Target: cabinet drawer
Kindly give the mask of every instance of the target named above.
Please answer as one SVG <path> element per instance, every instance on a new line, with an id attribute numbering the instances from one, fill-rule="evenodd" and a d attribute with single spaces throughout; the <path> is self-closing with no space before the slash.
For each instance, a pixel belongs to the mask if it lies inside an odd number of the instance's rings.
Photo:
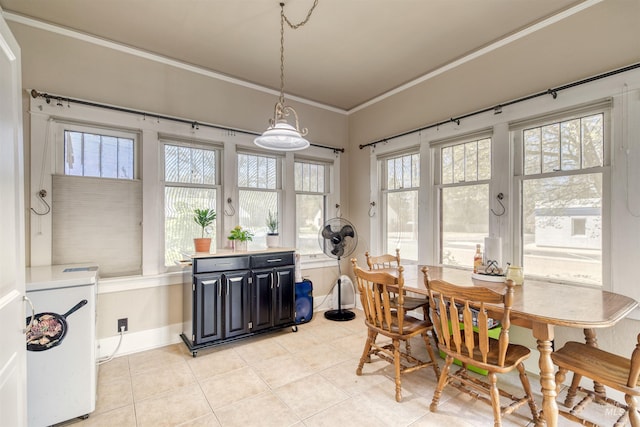
<path id="1" fill-rule="evenodd" d="M 249 256 L 239 256 L 235 257 L 229 257 L 194 259 L 193 270 L 194 274 L 200 273 L 224 271 L 248 269 L 250 264 Z"/>
<path id="2" fill-rule="evenodd" d="M 283 252 L 281 253 L 276 253 L 260 255 L 255 255 L 251 256 L 251 268 L 263 268 L 283 266 L 290 265 L 294 264 L 294 252 Z"/>

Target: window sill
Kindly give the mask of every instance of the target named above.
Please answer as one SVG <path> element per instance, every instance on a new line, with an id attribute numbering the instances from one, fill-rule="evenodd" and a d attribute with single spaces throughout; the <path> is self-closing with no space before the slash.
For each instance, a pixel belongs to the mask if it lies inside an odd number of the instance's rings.
<path id="1" fill-rule="evenodd" d="M 146 276 L 129 276 L 109 278 L 100 279 L 98 286 L 98 294 L 103 294 L 136 290 L 181 284 L 183 280 L 182 277 L 182 271 L 176 271 L 162 274 Z"/>
<path id="2" fill-rule="evenodd" d="M 100 279 L 98 283 L 98 294 L 104 294 L 130 291 L 151 288 L 183 284 L 183 271 L 179 270 L 156 275 L 142 276 L 126 276 Z M 319 255 L 315 257 L 303 257 L 301 261 L 301 271 L 318 268 L 332 267 L 336 265 L 336 260 L 325 256 Z"/>

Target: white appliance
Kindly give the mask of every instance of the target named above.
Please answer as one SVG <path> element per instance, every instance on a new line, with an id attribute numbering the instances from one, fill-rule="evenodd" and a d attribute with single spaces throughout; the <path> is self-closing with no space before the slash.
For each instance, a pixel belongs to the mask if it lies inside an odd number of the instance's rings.
<path id="1" fill-rule="evenodd" d="M 33 338 L 38 336 L 37 329 L 33 329 L 29 336 L 32 340 L 27 342 L 27 401 L 28 427 L 36 427 L 47 426 L 78 417 L 86 418 L 95 408 L 97 385 L 96 341 L 96 298 L 98 278 L 98 266 L 76 265 L 54 265 L 28 268 L 26 272 L 26 293 L 34 305 L 36 316 L 41 328 L 45 327 L 45 321 L 52 321 L 59 333 L 54 334 L 52 329 L 40 339 Z M 65 316 L 72 308 L 76 310 Z"/>

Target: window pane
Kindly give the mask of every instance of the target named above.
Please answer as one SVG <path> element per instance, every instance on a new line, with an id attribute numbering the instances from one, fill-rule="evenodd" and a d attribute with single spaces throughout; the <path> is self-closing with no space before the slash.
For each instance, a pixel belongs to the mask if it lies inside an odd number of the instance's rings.
<path id="1" fill-rule="evenodd" d="M 84 164 L 83 176 L 100 177 L 100 135 L 86 134 L 85 132 L 83 140 L 83 166 Z"/>
<path id="2" fill-rule="evenodd" d="M 537 174 L 541 173 L 541 139 L 540 128 L 539 128 L 525 130 L 523 133 L 524 145 L 524 175 Z"/>
<path id="3" fill-rule="evenodd" d="M 117 163 L 118 159 L 118 143 L 116 137 L 103 136 L 100 156 L 101 162 L 101 177 L 116 178 L 118 177 Z"/>
<path id="4" fill-rule="evenodd" d="M 464 166 L 465 166 L 464 159 L 464 144 L 460 144 L 453 147 L 453 182 L 455 183 L 464 182 L 465 177 Z"/>
<path id="5" fill-rule="evenodd" d="M 489 226 L 488 222 L 489 202 L 489 184 L 478 184 L 467 186 L 447 187 L 442 189 L 442 234 L 441 238 L 442 246 L 441 262 L 445 265 L 472 267 L 476 244 L 484 244 L 484 237 L 488 236 Z"/>
<path id="6" fill-rule="evenodd" d="M 178 182 L 185 183 L 191 183 L 191 148 L 187 147 L 178 147 Z"/>
<path id="7" fill-rule="evenodd" d="M 134 179 L 134 158 L 133 153 L 134 147 L 134 143 L 132 139 L 122 138 L 118 138 L 118 178 L 123 179 Z"/>
<path id="8" fill-rule="evenodd" d="M 489 138 L 478 141 L 478 180 L 487 180 L 491 178 L 491 139 Z"/>
<path id="9" fill-rule="evenodd" d="M 190 169 L 191 173 L 190 183 L 199 184 L 203 184 L 203 150 L 197 149 L 190 149 L 191 153 Z"/>
<path id="10" fill-rule="evenodd" d="M 216 184 L 216 162 L 215 158 L 216 156 L 216 152 L 212 150 L 203 150 L 203 164 L 202 168 L 203 180 L 203 184 L 210 185 Z"/>
<path id="11" fill-rule="evenodd" d="M 559 141 L 559 125 L 558 123 L 541 127 L 542 141 L 542 146 L 543 158 L 542 171 L 543 173 L 557 171 L 555 170 L 560 170 L 560 161 L 559 150 L 560 146 Z"/>
<path id="12" fill-rule="evenodd" d="M 603 155 L 604 149 L 604 136 L 603 138 L 604 127 L 603 123 L 604 119 L 603 113 L 591 116 L 582 118 L 582 167 L 585 168 L 602 166 L 604 163 Z"/>
<path id="13" fill-rule="evenodd" d="M 165 191 L 165 266 L 173 266 L 177 260 L 183 259 L 182 252 L 193 252 L 194 248 L 193 238 L 201 237 L 201 229 L 193 219 L 195 208 L 204 209 L 208 208 L 216 210 L 216 189 L 209 189 L 166 186 Z M 216 241 L 215 223 L 210 227 L 210 234 L 204 236 L 212 238 L 212 246 Z"/>
<path id="14" fill-rule="evenodd" d="M 274 191 L 239 190 L 239 225 L 249 230 L 254 233 L 253 241 L 248 242 L 248 249 L 256 249 L 266 246 L 266 236 L 267 230 L 266 221 L 269 210 L 277 214 L 278 208 L 278 193 Z"/>
<path id="15" fill-rule="evenodd" d="M 415 154 L 411 156 L 412 162 L 412 183 L 411 188 L 415 188 L 420 186 L 420 167 L 419 163 L 420 157 L 418 154 Z"/>
<path id="16" fill-rule="evenodd" d="M 65 130 L 64 158 L 65 174 L 67 175 L 130 179 L 134 179 L 134 140 L 130 138 L 120 138 L 115 136 L 94 134 L 75 131 Z"/>
<path id="17" fill-rule="evenodd" d="M 418 249 L 417 245 L 418 235 L 418 194 L 417 190 L 412 190 L 408 191 L 403 191 L 386 193 L 386 228 L 387 232 L 386 239 L 386 252 L 393 252 L 397 247 L 401 249 L 403 259 L 417 261 L 418 257 Z"/>
<path id="18" fill-rule="evenodd" d="M 478 166 L 478 159 L 477 144 L 476 141 L 464 144 L 465 150 L 465 181 L 468 182 L 477 180 Z"/>
<path id="19" fill-rule="evenodd" d="M 325 221 L 324 211 L 325 199 L 325 195 L 305 194 L 298 194 L 296 197 L 296 208 L 297 238 L 296 249 L 301 255 L 318 254 L 323 253 L 318 242 L 318 235 L 320 228 Z"/>
<path id="20" fill-rule="evenodd" d="M 82 176 L 83 172 L 82 163 L 82 133 L 66 131 L 65 134 L 65 174 L 68 175 Z"/>
<path id="21" fill-rule="evenodd" d="M 593 284 L 602 284 L 602 174 L 588 174 L 527 180 L 523 182 L 523 245 L 525 273 L 533 274 L 551 279 L 575 281 Z M 584 219 L 583 234 L 577 234 L 579 230 Z"/>
<path id="22" fill-rule="evenodd" d="M 448 184 L 453 183 L 453 147 L 446 147 L 441 150 L 442 156 L 441 162 L 442 174 L 442 184 Z"/>
<path id="23" fill-rule="evenodd" d="M 581 168 L 581 138 L 580 119 L 566 121 L 561 123 L 561 156 L 562 170 L 576 170 Z"/>
<path id="24" fill-rule="evenodd" d="M 238 154 L 238 185 L 242 187 L 272 189 L 276 189 L 278 184 L 277 179 L 277 159 L 272 157 L 242 154 Z"/>

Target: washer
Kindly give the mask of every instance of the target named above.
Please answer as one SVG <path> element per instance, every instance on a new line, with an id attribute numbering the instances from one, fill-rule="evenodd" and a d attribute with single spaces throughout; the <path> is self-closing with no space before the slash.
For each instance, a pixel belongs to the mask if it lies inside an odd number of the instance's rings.
<path id="1" fill-rule="evenodd" d="M 98 279 L 98 267 L 90 265 L 55 265 L 26 268 L 26 294 L 34 306 L 36 315 L 47 312 L 62 316 L 79 303 L 86 300 L 86 304 L 80 304 L 80 308 L 66 316 L 66 331 L 59 341 L 53 340 L 54 346 L 27 344 L 27 400 L 28 426 L 35 427 L 48 426 L 77 417 L 85 418 L 95 410 L 97 386 L 96 339 L 96 298 Z"/>

